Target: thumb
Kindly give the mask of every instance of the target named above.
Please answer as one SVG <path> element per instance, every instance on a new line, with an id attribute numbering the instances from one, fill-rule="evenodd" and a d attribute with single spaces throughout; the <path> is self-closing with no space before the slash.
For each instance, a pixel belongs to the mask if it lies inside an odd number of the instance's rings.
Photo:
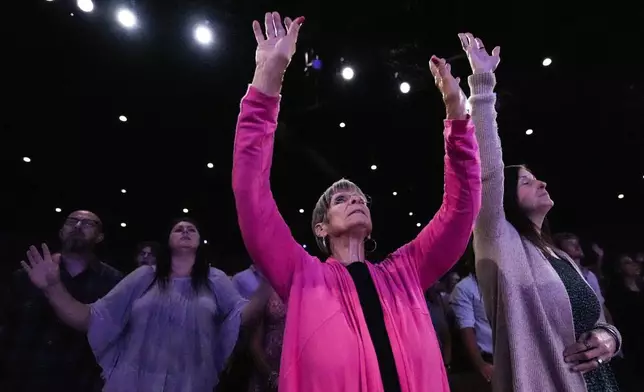
<path id="1" fill-rule="evenodd" d="M 296 39 L 297 39 L 299 32 L 301 26 L 305 19 L 302 15 L 294 20 L 293 21 L 287 34 L 294 37 Z"/>
<path id="2" fill-rule="evenodd" d="M 500 46 L 496 46 L 492 51 L 492 56 L 496 56 L 495 57 L 500 55 Z"/>

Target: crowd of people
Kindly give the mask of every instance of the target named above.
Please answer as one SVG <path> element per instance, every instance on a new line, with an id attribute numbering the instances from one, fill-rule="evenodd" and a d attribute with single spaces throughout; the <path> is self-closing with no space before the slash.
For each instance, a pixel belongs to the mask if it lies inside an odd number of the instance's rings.
<path id="1" fill-rule="evenodd" d="M 234 142 L 232 184 L 242 238 L 254 265 L 232 277 L 210 265 L 200 252 L 199 225 L 188 217 L 172 222 L 164 243 L 144 242 L 137 247 L 136 269 L 125 276 L 95 257 L 94 247 L 103 240 L 102 222 L 96 214 L 81 209 L 68 215 L 59 232 L 62 248 L 52 253 L 46 244 L 31 247 L 3 295 L 0 319 L 0 387 L 2 391 L 208 392 L 212 391 L 401 392 L 439 391 L 604 392 L 644 388 L 643 372 L 644 282 L 641 277 L 642 254 L 604 263 L 602 249 L 594 245 L 595 261 L 586 262 L 578 237 L 567 232 L 550 237 L 546 216 L 554 204 L 543 183 L 526 166 L 504 166 L 495 113 L 495 71 L 500 62 L 500 47 L 488 51 L 481 40 L 468 33 L 458 35 L 471 66 L 469 103 L 446 60 L 433 55 L 428 64 L 444 103 L 444 193 L 441 208 L 418 236 L 377 263 L 365 259 L 372 229 L 371 212 L 360 186 L 343 178 L 323 191 L 313 210 L 311 229 L 325 260 L 313 256 L 295 241 L 272 196 L 270 174 L 283 77 L 294 54 L 303 18 L 283 18 L 276 12 L 265 14 L 265 26 L 252 22 L 257 45 L 255 74 L 241 105 Z M 470 244 L 473 252 L 462 280 L 453 269 Z"/>

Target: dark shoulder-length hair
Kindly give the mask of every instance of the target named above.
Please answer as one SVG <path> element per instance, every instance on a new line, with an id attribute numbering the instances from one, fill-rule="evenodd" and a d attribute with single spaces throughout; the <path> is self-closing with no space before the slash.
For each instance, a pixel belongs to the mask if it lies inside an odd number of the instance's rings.
<path id="1" fill-rule="evenodd" d="M 530 242 L 546 255 L 549 254 L 548 248 L 554 247 L 551 237 L 548 221 L 545 217 L 541 229 L 540 229 L 532 222 L 523 209 L 519 206 L 518 195 L 519 173 L 520 169 L 531 171 L 524 165 L 514 165 L 505 167 L 504 172 L 504 192 L 503 203 L 505 216 L 507 220 L 518 232 L 521 236 Z"/>
<path id="2" fill-rule="evenodd" d="M 196 252 L 196 258 L 191 273 L 191 281 L 193 289 L 197 292 L 203 289 L 207 289 L 209 285 L 209 270 L 210 266 L 200 243 Z M 162 245 L 157 262 L 155 276 L 155 280 L 163 290 L 166 288 L 170 279 L 171 269 L 171 250 L 169 246 L 169 241 L 167 238 L 163 247 Z M 167 233 L 168 238 L 175 225 L 181 222 L 187 222 L 193 224 L 199 232 L 199 227 L 197 223 L 194 219 L 187 217 L 174 219 Z"/>

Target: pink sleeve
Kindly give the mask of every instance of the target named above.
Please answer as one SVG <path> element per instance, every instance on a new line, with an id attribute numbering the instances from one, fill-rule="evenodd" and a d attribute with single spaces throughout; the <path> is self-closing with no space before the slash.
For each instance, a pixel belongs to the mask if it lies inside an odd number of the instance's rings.
<path id="1" fill-rule="evenodd" d="M 396 251 L 392 256 L 394 263 L 412 263 L 418 274 L 420 286 L 426 290 L 455 264 L 464 252 L 471 236 L 474 222 L 481 206 L 481 172 L 479 152 L 472 121 L 468 120 L 444 120 L 445 150 L 444 194 L 442 205 L 430 222 L 421 231 L 416 238 Z"/>
<path id="2" fill-rule="evenodd" d="M 233 189 L 240 229 L 246 247 L 253 261 L 282 299 L 286 300 L 290 290 L 293 274 L 298 265 L 311 257 L 292 236 L 289 228 L 280 214 L 270 188 L 270 173 L 279 105 L 279 97 L 268 96 L 251 86 L 242 101 L 236 129 L 233 157 Z"/>

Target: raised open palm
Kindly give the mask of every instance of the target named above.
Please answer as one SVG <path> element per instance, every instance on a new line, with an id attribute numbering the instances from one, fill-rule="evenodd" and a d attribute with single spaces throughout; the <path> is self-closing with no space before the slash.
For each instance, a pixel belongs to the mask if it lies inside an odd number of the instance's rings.
<path id="1" fill-rule="evenodd" d="M 28 273 L 30 279 L 35 286 L 41 289 L 45 289 L 60 283 L 60 272 L 59 268 L 60 258 L 60 254 L 52 256 L 46 244 L 42 244 L 42 256 L 35 246 L 31 246 L 27 252 L 28 263 L 21 261 L 22 268 Z"/>
<path id="2" fill-rule="evenodd" d="M 492 51 L 491 56 L 487 51 L 481 39 L 475 37 L 470 33 L 462 33 L 457 35 L 461 41 L 463 49 L 466 53 L 473 72 L 475 74 L 479 73 L 494 72 L 499 64 L 500 62 L 500 47 L 496 46 Z"/>
<path id="3" fill-rule="evenodd" d="M 256 40 L 258 44 L 256 54 L 256 62 L 258 66 L 265 64 L 270 61 L 275 61 L 286 68 L 295 52 L 297 40 L 300 28 L 304 18 L 299 16 L 294 21 L 287 17 L 282 21 L 280 14 L 275 12 L 265 14 L 265 35 L 262 31 L 261 25 L 259 21 L 253 21 L 253 29 Z"/>
<path id="4" fill-rule="evenodd" d="M 466 113 L 466 97 L 459 85 L 461 78 L 454 78 L 451 72 L 451 66 L 445 59 L 432 56 L 429 63 L 431 72 L 437 86 L 442 95 L 446 108 L 448 119 L 460 119 L 465 117 Z"/>

